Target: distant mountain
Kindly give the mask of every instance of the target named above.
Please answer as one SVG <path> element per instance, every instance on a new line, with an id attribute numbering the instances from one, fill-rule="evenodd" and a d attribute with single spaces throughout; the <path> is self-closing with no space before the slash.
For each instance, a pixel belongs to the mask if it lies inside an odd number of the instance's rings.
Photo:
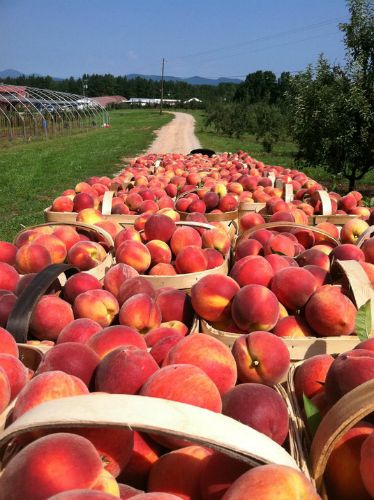
<path id="1" fill-rule="evenodd" d="M 178 77 L 172 76 L 167 76 L 167 75 L 163 77 L 167 81 L 180 81 L 185 82 L 192 85 L 211 85 L 216 86 L 222 83 L 231 83 L 238 84 L 242 82 L 242 80 L 233 78 L 227 78 L 223 77 L 215 79 L 206 78 L 198 76 L 196 76 L 185 78 Z M 160 81 L 162 76 L 158 75 L 152 75 L 132 74 L 128 74 L 126 78 L 133 79 L 138 77 L 156 81 Z"/>
<path id="2" fill-rule="evenodd" d="M 215 79 L 206 78 L 198 76 L 184 78 L 172 76 L 164 76 L 165 81 L 180 81 L 185 82 L 192 85 L 211 85 L 216 86 L 222 83 L 231 83 L 238 84 L 242 82 L 242 80 L 233 78 L 227 78 L 223 77 Z M 5 78 L 17 78 L 26 74 L 14 69 L 7 69 L 0 72 L 0 79 Z M 160 75 L 146 75 L 133 73 L 126 75 L 128 79 L 134 79 L 138 77 L 150 80 L 158 81 L 162 80 Z M 56 77 L 51 77 L 55 80 L 62 80 L 62 78 Z M 36 76 L 42 76 L 44 75 L 37 74 L 35 73 Z"/>

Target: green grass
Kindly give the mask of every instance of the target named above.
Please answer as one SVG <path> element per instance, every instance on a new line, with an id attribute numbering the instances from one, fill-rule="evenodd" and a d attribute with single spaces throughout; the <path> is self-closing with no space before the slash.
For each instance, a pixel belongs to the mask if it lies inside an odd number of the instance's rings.
<path id="1" fill-rule="evenodd" d="M 6 144 L 0 147 L 0 184 L 1 188 L 0 207 L 0 239 L 11 240 L 22 227 L 43 222 L 43 210 L 65 189 L 74 187 L 79 181 L 94 175 L 112 175 L 120 169 L 122 158 L 135 156 L 144 151 L 154 138 L 154 131 L 172 119 L 172 115 L 166 114 L 161 115 L 155 110 L 117 110 L 110 113 L 111 129 L 95 129 L 72 136 L 60 137 L 28 144 Z"/>
<path id="2" fill-rule="evenodd" d="M 202 146 L 213 150 L 219 152 L 229 151 L 234 152 L 241 150 L 245 151 L 258 160 L 270 165 L 278 165 L 289 168 L 296 168 L 312 178 L 324 184 L 331 189 L 343 193 L 348 190 L 348 181 L 341 177 L 335 176 L 322 167 L 305 167 L 295 162 L 295 154 L 297 151 L 297 145 L 291 141 L 281 141 L 276 144 L 271 153 L 264 152 L 261 144 L 257 142 L 253 135 L 245 134 L 240 139 L 232 138 L 218 134 L 211 128 L 204 127 L 204 111 L 198 110 L 194 111 L 188 111 L 196 118 L 196 128 L 195 132 Z M 368 199 L 374 196 L 374 169 L 357 182 L 357 187 Z"/>

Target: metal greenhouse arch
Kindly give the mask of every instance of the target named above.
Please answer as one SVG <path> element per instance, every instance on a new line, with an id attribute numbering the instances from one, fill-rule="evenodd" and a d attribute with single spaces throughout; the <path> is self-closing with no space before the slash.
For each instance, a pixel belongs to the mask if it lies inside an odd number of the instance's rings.
<path id="1" fill-rule="evenodd" d="M 104 107 L 91 98 L 74 94 L 25 86 L 9 85 L 0 85 L 0 140 L 10 140 L 21 139 L 29 141 L 33 138 L 45 138 L 68 134 L 95 127 L 105 126 L 109 120 L 108 114 Z"/>

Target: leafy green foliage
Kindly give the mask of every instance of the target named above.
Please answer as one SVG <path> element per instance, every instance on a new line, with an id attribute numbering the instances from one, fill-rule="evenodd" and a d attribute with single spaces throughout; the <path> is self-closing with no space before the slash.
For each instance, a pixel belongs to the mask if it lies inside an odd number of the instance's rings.
<path id="1" fill-rule="evenodd" d="M 369 300 L 360 307 L 356 315 L 355 332 L 361 341 L 365 340 L 370 337 L 372 330 L 371 304 L 371 300 Z"/>
<path id="2" fill-rule="evenodd" d="M 318 409 L 308 397 L 304 393 L 303 396 L 304 409 L 306 416 L 309 429 L 312 436 L 314 436 L 322 418 L 320 413 Z"/>

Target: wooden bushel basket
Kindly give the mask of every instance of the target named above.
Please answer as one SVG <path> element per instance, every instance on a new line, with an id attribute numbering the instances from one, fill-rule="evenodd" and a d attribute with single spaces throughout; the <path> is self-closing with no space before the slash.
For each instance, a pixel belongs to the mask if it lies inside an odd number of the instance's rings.
<path id="1" fill-rule="evenodd" d="M 327 191 L 321 190 L 317 190 L 318 193 L 321 200 L 322 206 L 322 215 L 315 215 L 308 217 L 309 225 L 315 225 L 324 222 L 329 222 L 333 224 L 339 225 L 343 225 L 350 220 L 358 217 L 356 215 L 332 214 L 332 207 L 331 200 Z"/>
<path id="2" fill-rule="evenodd" d="M 95 236 L 95 241 L 103 246 L 107 252 L 106 259 L 93 268 L 83 272 L 85 272 L 94 276 L 99 280 L 103 280 L 107 270 L 113 265 L 114 261 L 113 255 L 114 247 L 114 242 L 110 234 L 103 229 L 97 226 L 89 224 L 77 222 L 55 222 L 53 223 L 45 223 L 25 228 L 16 235 L 14 241 L 25 231 L 41 227 L 68 226 L 72 226 L 84 233 L 92 235 L 93 233 Z"/>

